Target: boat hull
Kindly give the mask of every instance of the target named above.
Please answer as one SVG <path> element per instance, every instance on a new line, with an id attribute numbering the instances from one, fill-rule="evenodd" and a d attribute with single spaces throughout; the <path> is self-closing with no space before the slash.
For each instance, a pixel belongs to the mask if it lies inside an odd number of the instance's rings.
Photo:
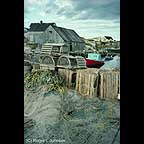
<path id="1" fill-rule="evenodd" d="M 93 60 L 86 58 L 86 66 L 90 68 L 99 68 L 104 65 L 104 61 L 99 61 Z"/>

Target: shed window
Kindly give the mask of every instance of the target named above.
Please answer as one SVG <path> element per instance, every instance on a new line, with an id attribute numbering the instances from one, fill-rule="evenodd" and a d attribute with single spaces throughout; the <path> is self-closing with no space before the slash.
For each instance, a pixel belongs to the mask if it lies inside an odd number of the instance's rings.
<path id="1" fill-rule="evenodd" d="M 70 51 L 72 51 L 72 44 L 70 44 Z"/>

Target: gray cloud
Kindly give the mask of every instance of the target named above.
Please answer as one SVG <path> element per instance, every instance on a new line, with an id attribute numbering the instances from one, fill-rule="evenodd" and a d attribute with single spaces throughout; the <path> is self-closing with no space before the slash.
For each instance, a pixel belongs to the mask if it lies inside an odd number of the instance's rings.
<path id="1" fill-rule="evenodd" d="M 29 8 L 28 4 L 29 6 L 28 1 L 29 0 L 24 0 L 24 11 L 25 15 L 27 12 L 28 14 Z"/>
<path id="2" fill-rule="evenodd" d="M 80 11 L 86 11 L 86 14 L 84 15 L 80 15 L 79 18 L 79 19 L 83 18 L 81 19 L 96 19 L 94 18 L 99 19 L 115 19 L 119 18 L 120 12 L 119 4 L 120 6 L 119 0 L 106 0 L 108 1 L 102 0 L 79 0 L 77 3 L 76 0 L 72 0 L 75 2 L 74 7 L 75 5 L 74 10 L 79 12 L 80 13 L 82 12 Z"/>
<path id="3" fill-rule="evenodd" d="M 68 18 L 72 18 L 73 17 L 77 14 L 76 11 L 73 11 L 68 8 L 70 7 L 63 7 L 65 8 L 61 8 L 55 13 L 58 15 L 63 15 Z M 69 10 L 68 11 L 68 9 L 69 9 Z"/>
<path id="4" fill-rule="evenodd" d="M 68 6 L 64 7 L 60 7 L 60 5 L 58 5 L 53 1 L 50 0 L 48 6 L 47 10 L 50 12 L 56 11 L 55 12 L 56 14 L 62 16 L 62 15 L 68 18 L 79 19 L 119 19 L 120 13 L 120 0 L 71 0 L 71 1 L 73 8 L 71 8 Z"/>
<path id="5" fill-rule="evenodd" d="M 53 13 L 57 13 L 57 10 L 60 10 L 59 6 L 55 4 L 55 1 L 57 0 L 48 0 L 48 2 L 45 7 L 44 6 L 45 12 L 46 14 Z"/>
<path id="6" fill-rule="evenodd" d="M 40 5 L 45 5 L 46 0 L 24 0 L 24 13 L 26 14 L 30 12 L 31 12 L 32 8 L 38 7 Z"/>
<path id="7" fill-rule="evenodd" d="M 115 24 L 120 23 L 120 18 L 119 20 L 115 20 L 114 22 Z"/>

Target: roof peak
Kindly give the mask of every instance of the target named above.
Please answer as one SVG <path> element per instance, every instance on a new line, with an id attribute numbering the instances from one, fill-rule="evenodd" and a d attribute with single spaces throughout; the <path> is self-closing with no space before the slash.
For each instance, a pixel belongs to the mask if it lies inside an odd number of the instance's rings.
<path id="1" fill-rule="evenodd" d="M 31 22 L 29 31 L 37 31 L 37 32 L 41 31 L 45 31 L 49 26 L 50 25 L 56 26 L 56 23 L 52 22 L 54 23 L 43 23 L 41 20 L 40 23 L 32 23 Z"/>

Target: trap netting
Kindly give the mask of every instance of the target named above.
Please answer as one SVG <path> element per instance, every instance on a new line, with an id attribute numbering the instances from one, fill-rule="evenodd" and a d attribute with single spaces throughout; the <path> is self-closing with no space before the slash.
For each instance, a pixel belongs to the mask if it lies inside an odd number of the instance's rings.
<path id="1" fill-rule="evenodd" d="M 24 95 L 29 94 L 29 101 L 28 97 L 24 100 L 28 102 L 25 106 L 30 105 L 31 102 L 38 102 L 38 106 L 33 114 L 28 117 L 35 122 L 32 127 L 25 130 L 25 144 L 27 144 L 29 139 L 33 139 L 43 140 L 43 143 L 51 143 L 55 140 L 54 144 L 57 144 L 56 140 L 63 140 L 65 144 L 95 144 L 107 144 L 105 143 L 111 144 L 119 127 L 119 104 L 115 101 L 102 101 L 97 98 L 88 99 L 80 96 L 74 91 L 65 90 L 65 93 L 59 94 L 54 91 L 48 92 L 44 87 L 38 90 L 35 90 L 35 93 L 31 94 L 28 90 Z M 119 143 L 119 134 L 116 139 L 117 143 Z M 26 110 L 28 111 L 28 107 Z"/>

